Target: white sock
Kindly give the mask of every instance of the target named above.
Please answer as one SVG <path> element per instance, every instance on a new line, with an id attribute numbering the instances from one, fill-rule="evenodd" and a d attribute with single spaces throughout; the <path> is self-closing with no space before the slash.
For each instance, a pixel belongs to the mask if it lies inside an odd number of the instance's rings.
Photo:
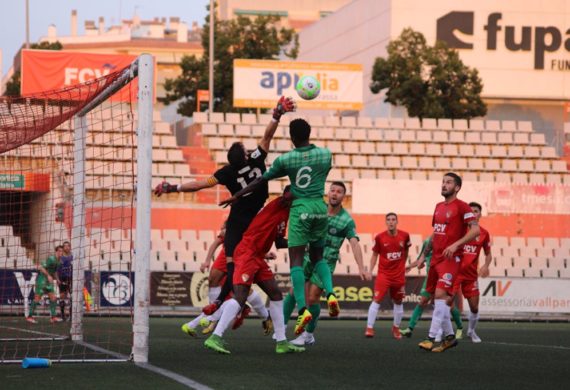
<path id="1" fill-rule="evenodd" d="M 209 299 L 209 303 L 213 303 L 221 292 L 221 287 L 210 287 L 209 290 L 208 295 Z"/>
<path id="2" fill-rule="evenodd" d="M 273 323 L 275 340 L 278 342 L 286 340 L 285 329 L 284 317 L 283 312 L 283 300 L 277 301 L 270 301 L 269 307 L 269 311 L 271 315 Z"/>
<path id="3" fill-rule="evenodd" d="M 470 312 L 469 317 L 468 332 L 470 333 L 474 331 L 479 319 L 479 313 L 474 313 Z"/>
<path id="4" fill-rule="evenodd" d="M 373 328 L 375 323 L 380 306 L 380 304 L 375 302 L 376 301 L 372 301 L 369 307 L 367 325 L 368 328 Z"/>
<path id="5" fill-rule="evenodd" d="M 196 328 L 199 324 L 200 319 L 201 319 L 207 316 L 203 313 L 199 313 L 201 314 L 186 324 L 191 328 Z"/>
<path id="6" fill-rule="evenodd" d="M 429 338 L 436 338 L 442 329 L 442 323 L 445 317 L 445 310 L 449 311 L 449 308 L 444 300 L 440 299 L 436 299 L 434 302 L 434 309 L 431 323 L 429 333 Z"/>
<path id="7" fill-rule="evenodd" d="M 264 320 L 268 318 L 269 314 L 269 313 L 266 307 L 265 308 L 265 303 L 258 292 L 252 289 L 252 293 L 248 296 L 247 301 L 253 308 L 260 317 Z"/>
<path id="8" fill-rule="evenodd" d="M 230 300 L 226 300 L 220 307 L 220 308 L 211 315 L 206 318 L 210 321 L 219 321 L 223 313 L 223 312 L 229 301 Z"/>
<path id="9" fill-rule="evenodd" d="M 451 321 L 451 317 L 450 308 L 448 305 L 446 310 L 444 319 L 442 322 L 442 326 L 443 336 L 447 336 L 455 334 L 454 333 L 453 327 Z"/>
<path id="10" fill-rule="evenodd" d="M 226 306 L 223 311 L 222 315 L 213 333 L 218 336 L 222 338 L 224 332 L 230 325 L 237 315 L 241 309 L 240 304 L 236 300 L 232 298 L 225 302 Z"/>
<path id="11" fill-rule="evenodd" d="M 393 321 L 393 325 L 399 327 L 404 314 L 403 304 L 394 304 L 393 307 L 393 317 L 394 317 Z"/>

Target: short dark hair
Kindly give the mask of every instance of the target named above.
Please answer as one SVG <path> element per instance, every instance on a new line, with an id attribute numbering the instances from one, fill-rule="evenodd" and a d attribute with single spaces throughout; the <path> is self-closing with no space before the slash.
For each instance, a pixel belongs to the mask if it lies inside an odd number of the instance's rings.
<path id="1" fill-rule="evenodd" d="M 311 131 L 311 127 L 308 122 L 300 118 L 298 118 L 291 121 L 289 127 L 290 132 L 290 136 L 294 144 L 301 143 L 309 140 Z"/>
<path id="2" fill-rule="evenodd" d="M 65 241 L 62 243 L 62 247 L 63 246 L 66 244 L 72 245 L 71 244 L 69 241 Z"/>
<path id="3" fill-rule="evenodd" d="M 241 142 L 234 142 L 230 147 L 227 153 L 227 158 L 230 165 L 237 168 L 240 168 L 246 165 L 245 148 Z"/>
<path id="4" fill-rule="evenodd" d="M 334 186 L 338 186 L 342 188 L 343 188 L 345 194 L 347 190 L 345 184 L 341 181 L 334 181 L 331 183 L 331 187 Z"/>
<path id="5" fill-rule="evenodd" d="M 388 212 L 390 213 L 386 214 L 386 219 L 391 216 L 394 216 L 397 220 L 398 218 L 397 214 L 393 212 Z"/>
<path id="6" fill-rule="evenodd" d="M 470 201 L 469 206 L 473 208 L 474 207 L 479 209 L 479 213 L 480 212 L 482 211 L 482 207 L 481 204 L 480 204 L 476 202 L 471 202 Z"/>
<path id="7" fill-rule="evenodd" d="M 448 176 L 453 178 L 456 185 L 460 187 L 462 187 L 462 178 L 458 175 L 457 174 L 452 172 L 449 172 L 444 175 L 445 176 L 443 177 Z"/>
<path id="8" fill-rule="evenodd" d="M 63 246 L 61 245 L 59 245 L 55 247 L 55 251 L 56 253 L 59 249 L 63 250 Z"/>

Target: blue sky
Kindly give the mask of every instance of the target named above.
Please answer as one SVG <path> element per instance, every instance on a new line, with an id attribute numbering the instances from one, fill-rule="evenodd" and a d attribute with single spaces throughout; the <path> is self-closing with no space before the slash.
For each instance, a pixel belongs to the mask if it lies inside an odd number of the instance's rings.
<path id="1" fill-rule="evenodd" d="M 197 21 L 201 26 L 207 13 L 206 6 L 210 2 L 207 0 L 29 0 L 30 8 L 30 42 L 36 42 L 40 37 L 46 36 L 49 24 L 56 24 L 58 35 L 70 35 L 70 26 L 71 10 L 76 9 L 78 13 L 78 33 L 83 35 L 85 19 L 98 21 L 99 16 L 104 16 L 106 27 L 117 23 L 120 19 L 131 19 L 135 12 L 144 20 L 156 17 L 165 17 L 178 16 L 190 26 L 193 21 Z M 3 31 L 0 35 L 0 47 L 2 51 L 2 75 L 8 70 L 13 62 L 13 58 L 17 51 L 25 43 L 25 0 L 4 0 L 0 15 L 0 23 Z"/>

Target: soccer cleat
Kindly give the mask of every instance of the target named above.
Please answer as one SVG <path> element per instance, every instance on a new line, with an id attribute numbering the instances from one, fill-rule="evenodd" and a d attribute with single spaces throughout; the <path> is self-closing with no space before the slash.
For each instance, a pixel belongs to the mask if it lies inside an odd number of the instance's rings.
<path id="1" fill-rule="evenodd" d="M 207 348 L 219 353 L 224 354 L 229 354 L 231 353 L 226 347 L 225 343 L 222 338 L 214 334 L 212 334 L 209 338 L 205 340 L 204 345 Z"/>
<path id="2" fill-rule="evenodd" d="M 186 323 L 181 326 L 181 330 L 188 335 L 192 337 L 196 337 L 196 329 L 191 327 Z"/>
<path id="3" fill-rule="evenodd" d="M 409 328 L 404 329 L 400 329 L 400 333 L 401 335 L 406 337 L 409 338 L 411 337 L 413 333 L 413 329 Z"/>
<path id="4" fill-rule="evenodd" d="M 302 312 L 298 316 L 294 330 L 295 335 L 297 335 L 301 334 L 312 319 L 312 316 L 310 312 L 305 307 Z"/>
<path id="5" fill-rule="evenodd" d="M 335 295 L 331 293 L 331 294 L 328 295 L 327 300 L 328 307 L 329 311 L 329 316 L 333 317 L 337 317 L 338 316 L 340 312 L 340 308 L 339 303 Z"/>
<path id="6" fill-rule="evenodd" d="M 433 338 L 429 337 L 427 338 L 418 344 L 419 348 L 428 351 L 432 351 L 433 347 L 434 349 L 435 339 Z"/>
<path id="7" fill-rule="evenodd" d="M 250 305 L 245 305 L 241 312 L 237 315 L 232 326 L 232 330 L 236 330 L 237 329 L 242 325 L 245 318 L 250 314 L 251 310 L 252 309 L 248 306 Z"/>
<path id="8" fill-rule="evenodd" d="M 452 335 L 446 336 L 444 340 L 436 346 L 432 347 L 432 352 L 434 352 L 438 353 L 443 352 L 448 349 L 455 347 L 458 345 L 458 341 L 453 334 Z"/>
<path id="9" fill-rule="evenodd" d="M 306 331 L 299 336 L 293 340 L 292 339 L 291 344 L 298 346 L 310 345 L 314 345 L 315 343 L 315 339 L 313 334 Z"/>
<path id="10" fill-rule="evenodd" d="M 274 328 L 273 326 L 273 322 L 270 316 L 267 319 L 262 321 L 262 325 L 263 331 L 264 336 L 267 336 L 273 333 Z"/>
<path id="11" fill-rule="evenodd" d="M 461 328 L 459 328 L 456 330 L 455 337 L 457 340 L 461 340 L 463 337 L 463 329 Z"/>
<path id="12" fill-rule="evenodd" d="M 294 345 L 285 339 L 284 341 L 277 342 L 276 347 L 276 353 L 278 354 L 291 353 L 297 353 L 304 352 L 306 348 Z"/>
<path id="13" fill-rule="evenodd" d="M 216 300 L 214 302 L 210 304 L 205 306 L 202 311 L 203 313 L 207 315 L 211 315 L 219 309 L 222 303 L 220 301 Z"/>
<path id="14" fill-rule="evenodd" d="M 203 328 L 205 328 L 209 326 L 211 322 L 209 318 L 207 317 L 202 317 L 199 321 L 199 325 Z"/>
<path id="15" fill-rule="evenodd" d="M 402 338 L 402 334 L 401 336 L 400 330 L 398 326 L 393 325 L 392 329 L 392 333 L 393 337 L 397 340 L 401 340 Z"/>
<path id="16" fill-rule="evenodd" d="M 213 332 L 217 324 L 217 321 L 210 321 L 208 325 L 204 328 L 202 329 L 202 333 L 203 335 L 207 335 Z"/>
<path id="17" fill-rule="evenodd" d="M 365 331 L 365 337 L 370 338 L 374 337 L 375 336 L 375 332 L 373 328 L 369 327 L 367 327 Z"/>
<path id="18" fill-rule="evenodd" d="M 467 333 L 467 337 L 471 338 L 472 342 L 475 343 L 481 343 L 482 341 L 482 339 L 473 331 Z"/>
<path id="19" fill-rule="evenodd" d="M 29 317 L 25 317 L 25 320 L 29 323 L 33 324 L 37 324 L 38 323 L 37 320 L 36 320 L 31 316 L 27 316 Z"/>
<path id="20" fill-rule="evenodd" d="M 50 319 L 50 323 L 54 324 L 55 323 L 59 323 L 63 322 L 63 319 L 59 318 L 61 317 L 52 316 Z"/>

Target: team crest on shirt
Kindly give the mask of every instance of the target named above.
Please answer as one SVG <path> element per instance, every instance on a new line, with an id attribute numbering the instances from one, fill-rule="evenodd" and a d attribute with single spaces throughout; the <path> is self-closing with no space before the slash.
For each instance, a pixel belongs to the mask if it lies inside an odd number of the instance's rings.
<path id="1" fill-rule="evenodd" d="M 329 229 L 329 233 L 332 234 L 336 234 L 337 232 L 336 228 L 333 227 Z"/>
<path id="2" fill-rule="evenodd" d="M 242 281 L 245 282 L 247 282 L 249 279 L 249 275 L 244 273 L 241 277 L 242 277 Z"/>
<path id="3" fill-rule="evenodd" d="M 452 279 L 452 274 L 450 273 L 446 273 L 443 275 L 443 279 L 447 281 L 451 281 Z"/>
<path id="4" fill-rule="evenodd" d="M 404 248 L 404 241 L 400 241 L 399 244 L 401 248 Z"/>
<path id="5" fill-rule="evenodd" d="M 306 220 L 308 217 L 308 213 L 302 213 L 300 216 L 300 217 L 302 220 Z"/>
<path id="6" fill-rule="evenodd" d="M 447 211 L 446 214 L 446 218 L 448 218 L 448 219 L 452 216 L 452 212 L 451 211 Z"/>

